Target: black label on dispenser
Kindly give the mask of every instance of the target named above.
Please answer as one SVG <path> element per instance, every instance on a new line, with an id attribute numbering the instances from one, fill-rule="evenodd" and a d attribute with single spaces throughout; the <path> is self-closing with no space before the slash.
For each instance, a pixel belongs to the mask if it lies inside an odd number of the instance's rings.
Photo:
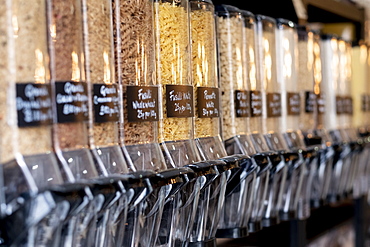
<path id="1" fill-rule="evenodd" d="M 348 96 L 342 98 L 343 100 L 343 113 L 346 114 L 352 115 L 353 113 L 353 101 L 352 97 Z"/>
<path id="2" fill-rule="evenodd" d="M 323 94 L 318 94 L 317 97 L 317 103 L 318 113 L 320 114 L 324 114 L 325 112 L 325 106 L 326 102 L 325 95 Z"/>
<path id="3" fill-rule="evenodd" d="M 119 103 L 118 88 L 116 84 L 93 84 L 93 91 L 94 119 L 96 123 L 116 122 L 119 121 Z"/>
<path id="4" fill-rule="evenodd" d="M 339 115 L 345 113 L 344 100 L 344 98 L 340 96 L 336 96 L 336 114 Z"/>
<path id="5" fill-rule="evenodd" d="M 177 117 L 181 118 L 186 117 L 193 117 L 194 115 L 193 90 L 193 86 L 181 85 L 166 85 L 166 103 L 167 117 Z"/>
<path id="6" fill-rule="evenodd" d="M 362 112 L 367 112 L 369 108 L 369 97 L 367 95 L 363 94 L 361 98 L 361 108 Z"/>
<path id="7" fill-rule="evenodd" d="M 262 95 L 261 91 L 250 91 L 250 113 L 251 117 L 258 117 L 262 116 Z"/>
<path id="8" fill-rule="evenodd" d="M 55 89 L 57 112 L 57 123 L 65 123 L 78 122 L 87 120 L 88 116 L 88 103 L 87 88 L 87 84 L 83 82 L 77 82 L 69 81 L 65 82 L 55 82 Z"/>
<path id="9" fill-rule="evenodd" d="M 287 95 L 287 114 L 290 115 L 299 115 L 300 113 L 300 97 L 299 93 L 294 93 L 288 92 Z"/>
<path id="10" fill-rule="evenodd" d="M 280 117 L 281 115 L 281 94 L 279 93 L 267 93 L 266 97 L 267 99 L 267 117 Z"/>
<path id="11" fill-rule="evenodd" d="M 128 122 L 132 122 L 157 121 L 159 120 L 159 116 L 158 93 L 158 86 L 126 86 L 127 104 L 127 114 Z"/>
<path id="12" fill-rule="evenodd" d="M 235 90 L 235 103 L 236 117 L 250 117 L 250 107 L 249 92 L 245 90 Z"/>
<path id="13" fill-rule="evenodd" d="M 27 83 L 16 83 L 16 104 L 18 120 L 18 127 L 31 127 L 44 125 L 48 125 L 52 123 L 52 112 L 50 92 L 50 85 L 43 84 Z"/>
<path id="14" fill-rule="evenodd" d="M 306 91 L 305 94 L 305 112 L 308 113 L 313 113 L 316 103 L 316 94 L 313 93 L 315 92 L 310 91 Z"/>
<path id="15" fill-rule="evenodd" d="M 205 87 L 198 87 L 197 90 L 197 103 L 198 117 L 201 118 L 206 118 L 219 117 L 219 89 L 217 88 Z"/>

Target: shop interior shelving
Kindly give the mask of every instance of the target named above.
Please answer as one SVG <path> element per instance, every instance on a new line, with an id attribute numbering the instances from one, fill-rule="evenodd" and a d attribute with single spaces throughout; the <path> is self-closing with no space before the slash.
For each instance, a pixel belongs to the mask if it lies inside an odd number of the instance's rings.
<path id="1" fill-rule="evenodd" d="M 352 224 L 355 235 L 355 247 L 361 247 L 368 246 L 370 237 L 370 209 L 367 197 L 349 200 L 337 205 L 328 205 L 314 210 L 308 220 L 300 221 L 295 220 L 281 223 L 275 226 L 268 228 L 242 239 L 218 239 L 218 247 L 249 246 L 287 246 L 302 247 L 307 245 L 330 230 L 345 223 Z M 289 0 L 277 1 L 273 0 L 257 1 L 223 0 L 214 0 L 213 4 L 226 4 L 235 6 L 241 9 L 249 11 L 255 14 L 261 14 L 276 18 L 284 18 L 299 24 L 320 23 L 352 23 L 355 28 L 354 38 L 353 42 L 357 42 L 364 39 L 366 18 L 364 9 L 347 0 Z M 303 7 L 304 17 L 297 12 L 297 1 L 299 6 Z"/>
<path id="2" fill-rule="evenodd" d="M 300 24 L 311 23 L 342 23 L 347 22 L 354 24 L 355 28 L 355 41 L 364 40 L 365 14 L 364 9 L 351 2 L 348 0 L 288 0 L 276 1 L 272 0 L 258 1 L 220 0 L 213 0 L 214 4 L 227 4 L 235 6 L 242 9 L 247 10 L 255 14 L 261 14 L 277 18 L 284 18 Z M 298 7 L 303 7 L 303 12 L 306 14 L 303 18 L 299 13 Z"/>

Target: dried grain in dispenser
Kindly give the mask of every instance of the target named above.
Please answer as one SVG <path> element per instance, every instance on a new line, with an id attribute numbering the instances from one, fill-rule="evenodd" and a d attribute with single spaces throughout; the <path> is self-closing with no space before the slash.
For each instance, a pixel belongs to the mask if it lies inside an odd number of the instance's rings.
<path id="1" fill-rule="evenodd" d="M 15 161 L 27 165 L 37 185 L 41 189 L 48 185 L 62 182 L 61 172 L 58 167 L 57 160 L 52 148 L 52 116 L 48 40 L 48 35 L 46 13 L 47 9 L 46 1 L 26 1 L 16 0 L 3 7 L 9 7 L 8 11 L 12 14 L 12 22 L 3 22 L 8 24 L 8 36 L 3 36 L 3 49 L 4 55 L 2 64 L 3 78 L 0 82 L 2 86 L 1 97 L 5 105 L 1 109 L 2 132 L 1 137 L 2 142 L 1 149 L 1 164 Z"/>
<path id="2" fill-rule="evenodd" d="M 86 80 L 89 83 L 92 99 L 89 106 L 91 109 L 89 119 L 89 144 L 96 161 L 106 168 L 109 174 L 116 174 L 127 173 L 128 169 L 121 149 L 119 143 L 119 123 L 121 111 L 119 92 L 120 93 L 119 87 L 115 80 L 113 41 L 112 14 L 112 6 L 111 1 L 101 1 L 83 0 L 83 13 L 85 22 L 83 27 L 84 35 L 84 44 Z"/>
<path id="3" fill-rule="evenodd" d="M 299 81 L 298 85 L 298 89 L 300 92 L 301 104 L 301 108 L 299 128 L 304 134 L 311 132 L 315 126 L 315 114 L 317 114 L 317 107 L 316 100 L 317 98 L 314 89 L 314 33 L 308 30 L 307 26 L 298 26 L 298 79 Z"/>
<path id="4" fill-rule="evenodd" d="M 219 63 L 219 72 L 221 96 L 222 116 L 222 138 L 229 154 L 239 153 L 248 154 L 239 137 L 248 135 L 248 117 L 250 116 L 249 97 L 247 83 L 244 76 L 243 51 L 243 34 L 244 22 L 243 17 L 239 9 L 235 7 L 227 5 L 220 5 L 216 10 L 216 20 Z"/>
<path id="5" fill-rule="evenodd" d="M 95 167 L 91 153 L 88 138 L 88 133 L 89 99 L 88 87 L 85 77 L 84 61 L 85 57 L 83 47 L 83 35 L 82 4 L 80 0 L 52 0 L 50 9 L 51 11 L 49 25 L 52 40 L 51 61 L 52 89 L 54 109 L 54 122 L 53 127 L 54 147 L 62 164 L 69 166 L 77 180 L 92 178 L 98 176 L 98 171 Z M 106 174 L 106 170 L 101 170 L 99 173 Z"/>

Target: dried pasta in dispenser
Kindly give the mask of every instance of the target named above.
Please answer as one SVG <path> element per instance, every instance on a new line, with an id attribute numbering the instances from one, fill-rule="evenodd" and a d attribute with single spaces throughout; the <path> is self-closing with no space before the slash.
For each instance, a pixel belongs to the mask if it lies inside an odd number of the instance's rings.
<path id="1" fill-rule="evenodd" d="M 249 103 L 249 99 L 247 83 L 244 77 L 243 50 L 243 36 L 244 20 L 239 9 L 228 5 L 220 5 L 216 11 L 216 20 L 218 47 L 219 65 L 219 72 L 221 96 L 222 116 L 222 138 L 225 143 L 228 154 L 239 153 L 247 154 L 248 152 L 241 142 L 240 137 L 248 135 L 248 118 L 250 114 Z"/>
<path id="2" fill-rule="evenodd" d="M 191 57 L 189 11 L 189 4 L 187 0 L 177 1 L 173 1 L 159 0 L 154 2 L 155 23 L 154 23 L 156 51 L 157 69 L 157 76 L 158 84 L 161 85 L 160 92 L 162 104 L 160 108 L 159 131 L 158 141 L 161 143 L 167 164 L 167 166 L 182 166 L 200 160 L 199 154 L 196 148 L 194 138 L 194 92 L 193 83 L 191 77 L 192 72 L 191 61 Z"/>
<path id="3" fill-rule="evenodd" d="M 197 141 L 200 152 L 206 160 L 218 159 L 227 155 L 220 137 L 220 99 L 219 86 L 217 72 L 216 35 L 214 13 L 214 7 L 211 1 L 190 1 L 191 38 L 192 58 L 192 76 L 194 83 L 195 109 L 195 130 L 194 137 Z"/>
<path id="4" fill-rule="evenodd" d="M 123 101 L 123 127 L 120 132 L 122 148 L 126 149 L 127 153 L 136 169 L 140 170 L 144 170 L 148 169 L 157 171 L 165 168 L 163 156 L 160 149 L 158 141 L 158 123 L 160 116 L 159 108 L 161 103 L 159 91 L 159 86 L 156 79 L 155 58 L 154 30 L 153 23 L 154 19 L 153 2 L 149 0 L 130 1 L 116 0 L 113 5 L 113 9 L 115 16 L 113 20 L 114 28 L 114 43 L 115 45 L 117 81 L 122 85 Z"/>

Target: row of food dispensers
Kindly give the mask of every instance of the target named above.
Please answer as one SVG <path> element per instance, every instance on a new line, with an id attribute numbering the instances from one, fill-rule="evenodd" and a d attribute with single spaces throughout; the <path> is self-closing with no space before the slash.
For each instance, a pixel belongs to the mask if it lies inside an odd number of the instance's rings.
<path id="1" fill-rule="evenodd" d="M 370 182 L 369 152 L 370 100 L 370 47 L 365 43 L 355 44 L 337 35 L 325 34 L 285 19 L 274 18 L 227 5 L 215 5 L 209 0 L 0 0 L 0 160 L 0 246 L 142 246 L 216 246 L 216 238 L 241 238 L 284 221 L 308 219 L 312 209 L 367 195 Z"/>

